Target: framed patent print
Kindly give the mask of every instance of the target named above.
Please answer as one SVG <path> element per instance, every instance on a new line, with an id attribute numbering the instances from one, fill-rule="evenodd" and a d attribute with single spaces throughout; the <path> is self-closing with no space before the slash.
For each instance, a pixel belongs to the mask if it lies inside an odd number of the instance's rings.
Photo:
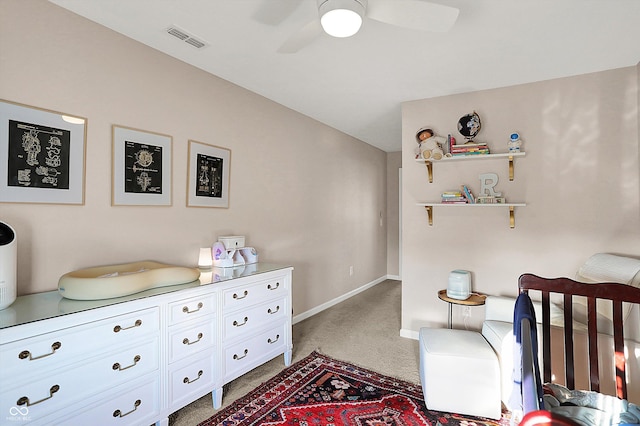
<path id="1" fill-rule="evenodd" d="M 191 140 L 189 141 L 187 189 L 187 207 L 210 207 L 229 208 L 229 186 L 230 172 L 231 150 Z"/>
<path id="2" fill-rule="evenodd" d="M 85 148 L 87 119 L 63 113 L 0 100 L 0 202 L 72 204 L 84 204 Z"/>
<path id="3" fill-rule="evenodd" d="M 171 206 L 172 202 L 172 136 L 113 125 L 112 130 L 113 144 L 112 167 L 112 205 L 136 205 L 159 206 Z"/>

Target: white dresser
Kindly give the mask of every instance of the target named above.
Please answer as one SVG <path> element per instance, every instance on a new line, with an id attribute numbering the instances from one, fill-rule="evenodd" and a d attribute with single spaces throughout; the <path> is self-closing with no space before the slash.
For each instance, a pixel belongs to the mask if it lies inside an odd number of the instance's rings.
<path id="1" fill-rule="evenodd" d="M 261 263 L 237 268 L 203 273 L 198 282 L 150 290 L 122 298 L 93 301 L 75 301 L 62 298 L 56 291 L 19 297 L 10 307 L 0 311 L 0 424 L 34 424 L 166 425 L 170 414 L 208 393 L 212 393 L 214 407 L 221 407 L 223 385 L 282 353 L 285 365 L 290 365 L 292 346 L 291 267 Z"/>

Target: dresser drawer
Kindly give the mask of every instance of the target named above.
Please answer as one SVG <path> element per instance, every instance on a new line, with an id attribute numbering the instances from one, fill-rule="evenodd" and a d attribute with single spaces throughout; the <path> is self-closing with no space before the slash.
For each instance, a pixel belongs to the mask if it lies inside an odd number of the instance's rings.
<path id="1" fill-rule="evenodd" d="M 169 303 L 169 325 L 177 324 L 189 320 L 201 318 L 207 315 L 213 314 L 215 311 L 215 294 L 209 294 L 182 300 L 177 302 Z"/>
<path id="2" fill-rule="evenodd" d="M 104 394 L 99 404 L 93 405 L 84 411 L 74 410 L 73 416 L 55 424 L 76 425 L 98 425 L 102 426 L 145 425 L 155 423 L 158 419 L 160 411 L 160 385 L 157 377 L 152 381 L 145 382 L 137 381 L 118 389 L 118 391 Z"/>
<path id="3" fill-rule="evenodd" d="M 244 335 L 260 327 L 264 327 L 286 317 L 287 304 L 285 299 L 279 299 L 255 306 L 225 314 L 223 321 L 223 341 L 227 341 Z"/>
<path id="4" fill-rule="evenodd" d="M 176 364 L 170 369 L 169 378 L 170 395 L 169 396 L 172 406 L 183 406 L 213 390 L 215 383 L 215 368 L 213 351 L 206 351 L 195 357 Z"/>
<path id="5" fill-rule="evenodd" d="M 280 277 L 276 279 L 267 280 L 256 283 L 249 284 L 245 286 L 240 286 L 225 290 L 223 293 L 223 302 L 225 311 L 248 306 L 266 300 L 282 297 L 286 297 L 287 293 L 285 277 Z"/>
<path id="6" fill-rule="evenodd" d="M 279 353 L 285 352 L 286 346 L 286 324 L 283 323 L 269 330 L 260 333 L 242 342 L 226 347 L 224 351 L 225 383 L 236 378 L 236 377 L 269 360 Z"/>
<path id="7" fill-rule="evenodd" d="M 65 329 L 43 335 L 21 340 L 0 346 L 0 379 L 3 383 L 16 381 L 14 378 L 32 375 L 40 376 L 50 371 L 84 358 L 89 354 L 101 354 L 121 345 L 130 344 L 159 331 L 159 308 L 154 308 L 140 311 L 104 320 Z"/>
<path id="8" fill-rule="evenodd" d="M 205 321 L 202 321 L 195 324 L 189 324 L 188 326 L 171 329 L 169 336 L 169 363 L 172 363 L 183 358 L 204 350 L 212 348 L 215 342 L 214 319 L 210 318 Z"/>
<path id="9" fill-rule="evenodd" d="M 30 416 L 35 419 L 44 417 L 50 413 L 76 405 L 87 398 L 118 385 L 141 377 L 148 373 L 159 370 L 159 363 L 158 359 L 159 345 L 158 338 L 117 352 L 112 352 L 99 358 L 93 358 L 84 363 L 76 363 L 63 369 L 53 369 L 34 379 L 27 380 L 17 374 L 11 381 L 4 382 L 2 392 L 0 396 L 0 412 L 9 413 L 12 407 L 27 408 Z"/>

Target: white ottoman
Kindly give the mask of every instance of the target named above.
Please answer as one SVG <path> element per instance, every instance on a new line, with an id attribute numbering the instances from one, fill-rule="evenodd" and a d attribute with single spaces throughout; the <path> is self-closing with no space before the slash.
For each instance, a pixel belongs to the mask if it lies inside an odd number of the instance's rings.
<path id="1" fill-rule="evenodd" d="M 495 352 L 480 333 L 465 330 L 421 328 L 419 334 L 420 358 L 420 377 L 427 409 L 497 419 L 501 418 L 501 396 L 499 363 Z"/>

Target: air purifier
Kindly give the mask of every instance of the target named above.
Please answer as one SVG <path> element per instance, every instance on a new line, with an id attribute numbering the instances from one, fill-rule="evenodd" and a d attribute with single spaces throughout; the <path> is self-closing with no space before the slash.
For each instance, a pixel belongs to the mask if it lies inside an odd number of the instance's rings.
<path id="1" fill-rule="evenodd" d="M 14 302 L 17 296 L 17 249 L 16 234 L 14 230 L 7 224 L 0 222 L 0 309 L 5 309 Z"/>
<path id="2" fill-rule="evenodd" d="M 447 290 L 447 296 L 452 299 L 465 300 L 469 298 L 471 294 L 471 275 L 469 271 L 459 270 L 454 270 L 450 272 Z"/>

